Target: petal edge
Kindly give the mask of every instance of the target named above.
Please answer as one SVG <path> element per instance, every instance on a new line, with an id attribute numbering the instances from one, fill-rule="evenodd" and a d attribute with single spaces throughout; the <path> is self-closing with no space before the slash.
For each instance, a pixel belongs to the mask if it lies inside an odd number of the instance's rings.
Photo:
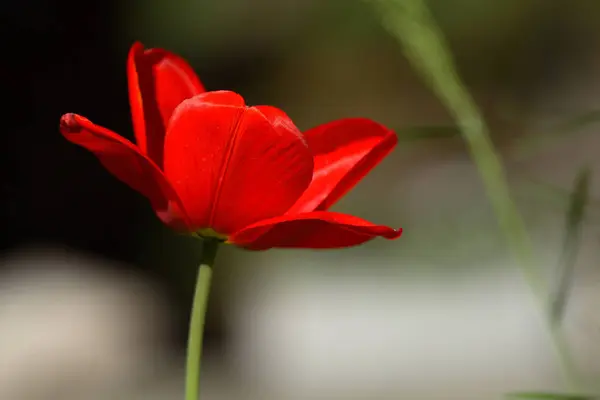
<path id="1" fill-rule="evenodd" d="M 174 110 L 182 101 L 204 92 L 205 88 L 189 64 L 181 57 L 163 49 L 155 48 L 145 49 L 141 42 L 135 42 L 129 52 L 127 62 L 127 69 L 129 96 L 136 142 L 142 153 L 147 154 L 158 166 L 162 168 L 164 138 L 168 122 Z"/>
<path id="2" fill-rule="evenodd" d="M 402 229 L 395 229 L 385 226 L 377 225 L 357 217 L 345 214 L 325 211 L 316 211 L 307 213 L 292 215 L 286 215 L 261 221 L 244 228 L 229 237 L 229 242 L 251 250 L 264 250 L 275 247 L 282 248 L 296 248 L 329 249 L 350 247 L 359 245 L 376 237 L 381 237 L 391 240 L 399 238 L 402 233 Z"/>
<path id="3" fill-rule="evenodd" d="M 348 118 L 334 121 L 321 125 L 306 131 L 304 135 L 313 154 L 315 162 L 315 168 L 311 184 L 294 206 L 289 210 L 290 214 L 322 210 L 327 210 L 350 190 L 389 154 L 397 144 L 397 137 L 395 133 L 377 122 L 364 118 Z"/>
<path id="4" fill-rule="evenodd" d="M 160 219 L 166 224 L 177 230 L 187 230 L 188 224 L 185 212 L 177 195 L 159 168 L 132 143 L 110 130 L 94 124 L 88 119 L 72 113 L 62 115 L 60 122 L 60 131 L 67 140 L 92 152 L 105 168 L 113 175 L 123 182 L 149 199 L 154 210 Z"/>

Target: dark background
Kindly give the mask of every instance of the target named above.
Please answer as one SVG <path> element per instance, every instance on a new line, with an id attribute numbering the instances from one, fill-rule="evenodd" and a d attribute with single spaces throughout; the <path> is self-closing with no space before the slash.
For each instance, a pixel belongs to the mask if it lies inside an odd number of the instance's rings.
<path id="1" fill-rule="evenodd" d="M 132 138 L 125 69 L 127 52 L 134 39 L 119 34 L 117 22 L 117 2 L 35 1 L 14 2 L 3 5 L 0 28 L 4 43 L 1 67 L 2 93 L 6 104 L 2 137 L 1 221 L 2 231 L 1 249 L 5 251 L 36 243 L 42 243 L 85 252 L 120 261 L 154 280 L 166 289 L 174 306 L 181 311 L 173 344 L 183 348 L 187 331 L 187 313 L 191 299 L 194 268 L 181 274 L 192 279 L 179 280 L 179 273 L 164 267 L 162 253 L 176 253 L 178 240 L 184 241 L 186 246 L 199 246 L 185 238 L 177 238 L 153 218 L 152 212 L 146 200 L 108 174 L 90 153 L 67 142 L 57 130 L 61 114 L 75 112 L 95 120 L 128 138 Z M 253 72 L 247 60 L 233 58 L 215 68 L 206 68 L 203 80 L 208 87 L 220 87 L 226 81 L 233 88 Z M 148 237 L 157 231 L 167 237 L 156 247 L 156 257 L 144 253 Z M 206 334 L 207 346 L 218 344 L 221 336 L 218 324 L 211 324 Z M 169 268 L 180 269 L 180 263 L 174 260 Z M 190 255 L 188 259 L 194 266 L 194 256 Z"/>

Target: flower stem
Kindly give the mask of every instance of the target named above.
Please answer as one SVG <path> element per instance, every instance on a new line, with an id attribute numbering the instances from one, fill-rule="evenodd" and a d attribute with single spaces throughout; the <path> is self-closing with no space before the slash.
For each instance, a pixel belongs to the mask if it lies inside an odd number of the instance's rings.
<path id="1" fill-rule="evenodd" d="M 403 45 L 407 58 L 415 68 L 426 80 L 430 87 L 450 112 L 457 122 L 474 161 L 479 171 L 500 226 L 528 284 L 542 312 L 546 311 L 549 292 L 548 284 L 536 264 L 532 243 L 524 222 L 511 196 L 503 165 L 489 136 L 489 132 L 484 120 L 473 99 L 463 85 L 454 65 L 454 61 L 444 37 L 424 0 L 367 0 L 373 3 L 381 14 L 385 28 Z M 575 364 L 560 326 L 551 323 L 548 318 L 544 318 L 559 362 L 564 374 L 565 384 L 573 390 L 581 389 Z"/>
<path id="2" fill-rule="evenodd" d="M 190 319 L 187 352 L 185 391 L 185 400 L 199 400 L 199 387 L 202 352 L 202 347 L 205 319 L 214 263 L 218 247 L 218 241 L 210 239 L 204 239 L 201 262 L 198 272 Z"/>

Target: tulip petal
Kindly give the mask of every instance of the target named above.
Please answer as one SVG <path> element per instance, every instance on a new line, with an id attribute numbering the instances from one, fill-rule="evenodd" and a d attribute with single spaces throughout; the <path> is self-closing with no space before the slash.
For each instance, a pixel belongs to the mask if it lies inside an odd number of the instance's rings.
<path id="1" fill-rule="evenodd" d="M 192 69 L 183 58 L 162 49 L 145 49 L 141 43 L 137 42 L 130 49 L 127 64 L 129 95 L 135 135 L 137 144 L 143 153 L 148 155 L 158 166 L 162 167 L 163 157 L 164 137 L 169 120 L 174 110 L 182 101 L 204 92 L 204 87 Z"/>
<path id="2" fill-rule="evenodd" d="M 267 119 L 276 130 L 280 131 L 284 134 L 289 131 L 295 132 L 298 135 L 302 137 L 303 136 L 300 130 L 296 126 L 288 115 L 282 110 L 272 106 L 263 105 L 254 107 L 260 111 Z"/>
<path id="3" fill-rule="evenodd" d="M 149 199 L 154 210 L 162 221 L 177 230 L 185 230 L 188 225 L 187 218 L 176 193 L 168 182 L 160 169 L 132 143 L 110 130 L 94 124 L 86 118 L 71 113 L 63 115 L 60 122 L 60 130 L 64 137 L 71 142 L 85 148 L 93 153 L 108 171 L 135 190 L 139 192 Z"/>
<path id="4" fill-rule="evenodd" d="M 205 93 L 183 102 L 175 111 L 169 124 L 165 142 L 165 174 L 178 193 L 195 228 L 211 228 L 218 233 L 227 235 L 254 222 L 285 213 L 296 201 L 311 181 L 313 166 L 311 154 L 298 130 L 275 129 L 259 109 L 245 106 L 242 97 L 232 92 L 221 91 Z"/>
<path id="5" fill-rule="evenodd" d="M 313 179 L 309 187 L 288 213 L 292 214 L 320 210 L 326 210 L 336 202 L 351 189 L 393 149 L 397 142 L 397 137 L 394 132 L 371 120 L 362 118 L 352 118 L 339 120 L 318 126 L 305 132 L 305 137 L 314 157 L 314 170 Z"/>
<path id="6" fill-rule="evenodd" d="M 242 229 L 229 237 L 231 243 L 253 250 L 264 250 L 275 247 L 284 248 L 303 248 L 322 249 L 341 248 L 355 246 L 380 236 L 389 239 L 395 239 L 401 236 L 402 230 L 373 224 L 367 221 L 351 215 L 325 211 L 316 211 L 302 214 L 280 216 L 258 222 Z"/>

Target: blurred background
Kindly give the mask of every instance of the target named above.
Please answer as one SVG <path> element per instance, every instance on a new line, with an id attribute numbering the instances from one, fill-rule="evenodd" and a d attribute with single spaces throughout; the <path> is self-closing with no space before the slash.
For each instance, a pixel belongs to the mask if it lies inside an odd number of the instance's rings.
<path id="1" fill-rule="evenodd" d="M 65 141 L 57 130 L 60 116 L 68 111 L 77 113 L 132 139 L 124 60 L 133 41 L 173 50 L 189 60 L 209 90 L 228 89 L 241 93 L 249 104 L 270 104 L 284 109 L 302 130 L 342 117 L 364 116 L 380 121 L 398 132 L 399 147 L 334 209 L 406 230 L 397 242 L 378 240 L 354 249 L 327 252 L 293 251 L 246 252 L 226 246 L 219 254 L 208 318 L 203 385 L 206 399 L 497 399 L 510 390 L 562 389 L 559 370 L 548 335 L 538 319 L 532 297 L 505 245 L 473 163 L 447 112 L 410 67 L 396 41 L 388 35 L 368 3 L 356 0 L 216 0 L 75 2 L 71 0 L 32 0 L 5 3 L 0 11 L 3 42 L 2 92 L 6 105 L 2 139 L 0 299 L 0 400 L 182 399 L 184 354 L 189 310 L 200 249 L 197 241 L 173 234 L 156 219 L 146 200 L 108 174 L 90 153 Z M 534 239 L 539 266 L 552 277 L 559 262 L 569 198 L 577 173 L 585 166 L 592 168 L 592 185 L 564 327 L 580 369 L 591 388 L 600 374 L 600 199 L 600 116 L 600 3 L 592 1 L 538 0 L 429 0 L 429 5 L 448 39 L 462 77 L 482 109 L 507 168 L 514 195 Z M 414 128 L 421 125 L 445 134 L 422 138 Z"/>

